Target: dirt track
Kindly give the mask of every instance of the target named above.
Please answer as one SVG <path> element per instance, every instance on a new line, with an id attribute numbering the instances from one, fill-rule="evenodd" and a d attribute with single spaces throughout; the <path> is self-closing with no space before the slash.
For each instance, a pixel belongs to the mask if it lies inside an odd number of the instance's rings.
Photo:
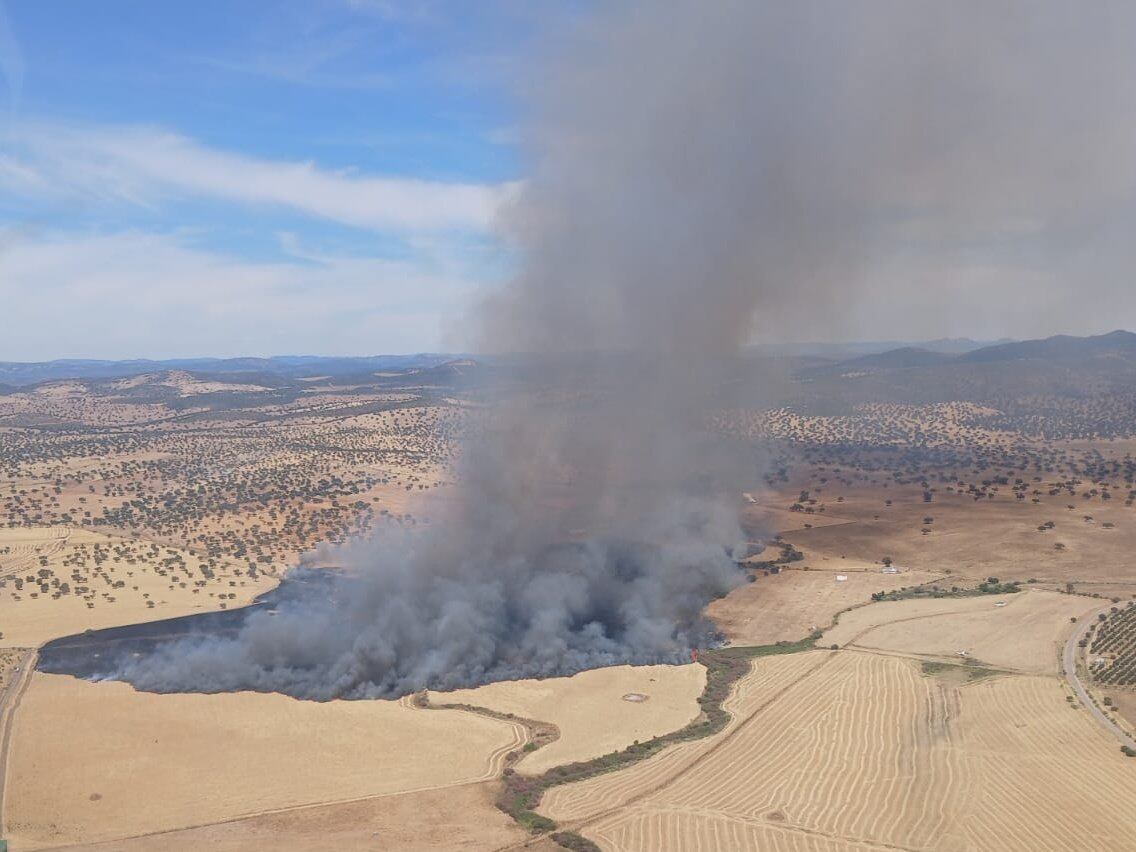
<path id="1" fill-rule="evenodd" d="M 36 651 L 29 650 L 20 656 L 17 674 L 0 695 L 0 838 L 6 837 L 5 808 L 5 794 L 7 785 L 8 765 L 8 756 L 14 717 L 23 693 L 28 684 L 35 665 Z"/>
<path id="2" fill-rule="evenodd" d="M 1127 734 L 1092 701 L 1079 676 L 1076 663 L 1078 643 L 1093 624 L 1098 612 L 1094 612 L 1084 618 L 1080 626 L 1074 631 L 1065 644 L 1062 659 L 1063 671 L 1067 681 L 1083 705 L 1100 725 L 1123 744 L 1136 751 L 1136 740 Z M 1105 606 L 1099 612 L 1107 612 L 1110 606 Z"/>

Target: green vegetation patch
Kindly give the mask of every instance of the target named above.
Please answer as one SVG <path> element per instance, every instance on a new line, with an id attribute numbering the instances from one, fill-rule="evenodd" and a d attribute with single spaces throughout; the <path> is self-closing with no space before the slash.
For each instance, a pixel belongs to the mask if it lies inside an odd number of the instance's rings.
<path id="1" fill-rule="evenodd" d="M 590 840 L 574 832 L 556 832 L 551 835 L 553 840 L 561 846 L 574 852 L 600 852 L 600 847 Z"/>
<path id="2" fill-rule="evenodd" d="M 960 598 L 1017 593 L 1021 591 L 1020 581 L 1002 583 L 995 577 L 991 577 L 975 587 L 963 588 L 954 585 L 948 589 L 935 584 L 907 587 L 888 592 L 881 591 L 873 594 L 871 598 L 874 602 L 903 600 L 925 598 Z"/>
<path id="3" fill-rule="evenodd" d="M 927 676 L 937 677 L 952 681 L 967 682 L 975 681 L 995 674 L 1004 673 L 1000 670 L 990 667 L 978 661 L 969 661 L 959 664 L 930 661 L 923 661 L 922 666 L 922 673 Z"/>

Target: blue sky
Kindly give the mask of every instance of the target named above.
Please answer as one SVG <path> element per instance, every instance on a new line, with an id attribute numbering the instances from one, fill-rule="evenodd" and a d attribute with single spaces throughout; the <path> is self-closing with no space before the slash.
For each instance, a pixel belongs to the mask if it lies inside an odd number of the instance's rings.
<path id="1" fill-rule="evenodd" d="M 713 4 L 581 0 L 161 0 L 0 0 L 0 360 L 462 351 L 470 346 L 468 309 L 521 261 L 499 238 L 498 216 L 519 191 L 571 219 L 552 279 L 579 308 L 607 306 L 612 287 L 695 258 L 682 239 L 714 258 L 737 254 L 728 267 L 758 294 L 753 341 L 1026 337 L 1136 327 L 1136 144 L 1136 61 L 1126 38 L 1136 24 L 1132 4 L 1105 4 L 1088 12 L 1057 0 L 1033 5 L 912 3 L 819 4 L 751 3 Z M 526 126 L 544 151 L 520 147 Z M 657 237 L 667 231 L 682 236 L 660 249 Z M 583 280 L 606 290 L 587 301 Z M 697 35 L 708 17 L 721 29 Z"/>
<path id="2" fill-rule="evenodd" d="M 509 255 L 493 236 L 494 215 L 523 177 L 517 147 L 515 88 L 522 58 L 542 30 L 572 6 L 502 4 L 329 0 L 318 2 L 73 3 L 62 0 L 0 0 L 0 295 L 5 313 L 0 360 L 34 360 L 61 357 L 149 357 L 298 353 L 359 354 L 462 348 L 461 311 L 479 289 L 507 274 Z"/>

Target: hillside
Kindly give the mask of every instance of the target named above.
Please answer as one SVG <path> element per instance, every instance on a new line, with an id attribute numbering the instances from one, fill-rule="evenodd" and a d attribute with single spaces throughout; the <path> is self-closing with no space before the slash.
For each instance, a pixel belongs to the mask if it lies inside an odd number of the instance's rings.
<path id="1" fill-rule="evenodd" d="M 64 379 L 112 379 L 172 371 L 226 375 L 243 373 L 301 377 L 328 375 L 361 374 L 376 371 L 427 369 L 461 357 L 450 354 L 421 353 L 409 355 L 384 355 L 361 357 L 294 356 L 223 358 L 202 358 L 151 360 L 142 359 L 117 361 L 109 360 L 65 359 L 44 362 L 0 362 L 0 385 L 23 386 Z"/>
<path id="2" fill-rule="evenodd" d="M 1136 333 L 1120 331 L 1089 337 L 1058 336 L 986 347 L 954 356 L 909 347 L 806 368 L 796 372 L 788 405 L 815 414 L 846 414 L 858 405 L 881 403 L 923 405 L 950 402 L 973 402 L 998 411 L 986 425 L 992 428 L 1009 428 L 1052 437 L 1080 437 L 1127 434 L 1136 416 Z"/>

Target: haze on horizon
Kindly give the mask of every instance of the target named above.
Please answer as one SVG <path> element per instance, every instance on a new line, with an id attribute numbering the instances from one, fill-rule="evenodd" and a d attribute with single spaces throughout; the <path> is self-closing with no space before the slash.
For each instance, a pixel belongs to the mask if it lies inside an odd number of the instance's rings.
<path id="1" fill-rule="evenodd" d="M 564 33 L 602 40 L 604 16 L 591 3 L 499 4 L 474 11 L 460 3 L 264 3 L 253 15 L 229 16 L 221 4 L 77 7 L 54 0 L 0 0 L 0 300 L 5 308 L 0 360 L 385 353 L 468 350 L 472 343 L 461 319 L 481 294 L 507 280 L 519 261 L 505 222 L 518 192 L 538 167 L 515 129 L 541 108 L 542 92 L 555 81 L 521 74 L 532 54 L 554 48 Z M 791 269 L 791 294 L 754 323 L 752 342 L 1029 337 L 1136 327 L 1136 289 L 1130 285 L 1136 220 L 1136 92 L 1131 86 L 1136 8 L 1116 1 L 1092 5 L 966 2 L 906 16 L 896 0 L 875 0 L 850 10 L 835 2 L 815 2 L 815 24 L 803 38 L 779 4 L 762 4 L 749 18 L 784 40 L 754 38 L 754 49 L 780 70 L 772 84 L 701 93 L 708 121 L 727 113 L 758 123 L 749 144 L 768 147 L 786 139 L 809 141 L 759 161 L 778 163 L 806 203 L 784 215 L 804 220 L 833 249 L 811 270 Z M 674 49 L 716 55 L 715 46 L 690 40 Z M 596 176 L 623 155 L 597 151 Z M 662 32 L 669 11 L 646 7 Z M 665 200 L 677 187 L 658 186 L 652 197 Z M 557 145 L 578 142 L 566 131 Z"/>

